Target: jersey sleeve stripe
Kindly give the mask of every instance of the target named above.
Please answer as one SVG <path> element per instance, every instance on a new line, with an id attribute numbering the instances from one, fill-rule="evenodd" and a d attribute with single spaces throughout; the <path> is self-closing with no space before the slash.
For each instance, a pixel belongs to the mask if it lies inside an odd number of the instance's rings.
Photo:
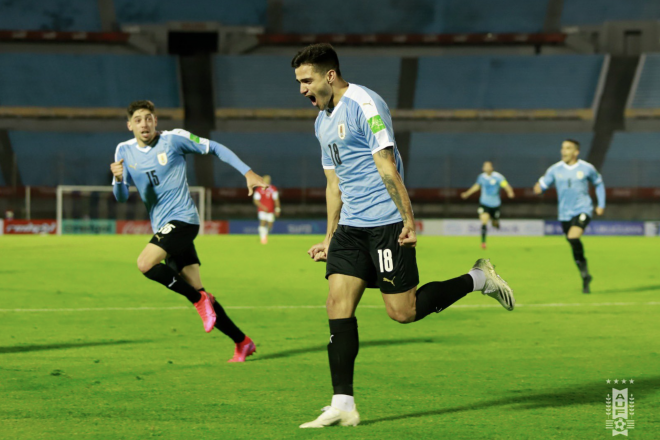
<path id="1" fill-rule="evenodd" d="M 335 168 L 335 166 L 331 166 L 323 165 L 323 169 L 330 170 L 334 170 Z"/>
<path id="2" fill-rule="evenodd" d="M 377 148 L 373 150 L 372 151 L 372 155 L 384 149 L 395 146 L 393 142 L 388 142 L 390 143 L 382 144 Z"/>

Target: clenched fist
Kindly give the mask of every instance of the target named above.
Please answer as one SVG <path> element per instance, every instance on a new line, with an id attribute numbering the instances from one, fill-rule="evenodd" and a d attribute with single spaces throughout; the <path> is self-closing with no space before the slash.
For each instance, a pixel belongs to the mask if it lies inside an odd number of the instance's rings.
<path id="1" fill-rule="evenodd" d="M 122 182 L 123 180 L 124 169 L 123 165 L 124 159 L 121 159 L 117 162 L 113 162 L 110 166 L 111 171 L 115 177 L 116 182 Z"/>

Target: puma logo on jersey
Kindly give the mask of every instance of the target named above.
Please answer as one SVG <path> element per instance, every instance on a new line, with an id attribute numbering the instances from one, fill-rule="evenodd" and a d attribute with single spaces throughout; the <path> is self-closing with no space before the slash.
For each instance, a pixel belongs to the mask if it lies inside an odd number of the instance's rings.
<path id="1" fill-rule="evenodd" d="M 137 170 L 137 163 L 136 161 L 135 165 L 129 165 L 131 164 L 127 165 L 130 167 L 128 168 L 132 168 L 136 170 Z"/>
<path id="2" fill-rule="evenodd" d="M 389 282 L 390 283 L 394 286 L 395 286 L 395 282 L 394 281 L 396 277 L 392 277 L 394 278 L 391 280 L 385 277 L 383 277 L 383 281 L 385 282 Z"/>

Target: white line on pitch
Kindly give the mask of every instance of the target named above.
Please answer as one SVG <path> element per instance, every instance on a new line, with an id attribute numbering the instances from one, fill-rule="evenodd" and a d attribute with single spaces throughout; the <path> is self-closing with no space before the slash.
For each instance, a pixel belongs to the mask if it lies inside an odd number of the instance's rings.
<path id="1" fill-rule="evenodd" d="M 174 310 L 181 310 L 190 309 L 190 307 L 108 307 L 106 308 L 64 308 L 42 309 L 0 309 L 0 313 L 4 312 L 7 313 L 52 312 L 84 312 L 107 311 L 151 311 Z M 516 307 L 526 307 L 530 308 L 543 307 L 606 307 L 629 306 L 647 306 L 660 305 L 660 302 L 608 302 L 606 303 L 558 303 L 536 304 L 516 304 Z M 325 305 L 292 305 L 288 306 L 225 306 L 226 309 L 314 309 L 324 309 Z M 482 304 L 460 305 L 451 306 L 452 309 L 465 308 L 499 308 L 502 306 L 495 304 Z M 385 305 L 360 305 L 359 308 L 382 309 Z"/>

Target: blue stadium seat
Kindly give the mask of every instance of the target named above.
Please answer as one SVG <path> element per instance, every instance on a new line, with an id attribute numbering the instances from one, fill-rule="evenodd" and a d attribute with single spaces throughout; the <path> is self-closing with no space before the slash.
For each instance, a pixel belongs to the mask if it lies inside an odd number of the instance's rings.
<path id="1" fill-rule="evenodd" d="M 645 54 L 645 59 L 642 72 L 635 93 L 632 104 L 632 108 L 660 108 L 660 54 Z"/>
<path id="2" fill-rule="evenodd" d="M 266 24 L 266 16 L 267 0 L 251 0 L 229 1 L 205 0 L 190 0 L 185 2 L 174 0 L 142 0 L 138 1 L 126 0 L 114 0 L 117 19 L 121 25 L 132 24 L 165 23 L 171 21 L 212 21 L 219 22 L 225 25 L 262 26 Z"/>
<path id="3" fill-rule="evenodd" d="M 415 102 L 415 108 L 456 109 L 564 109 L 591 108 L 603 61 L 603 55 L 556 55 L 554 56 L 502 56 L 428 57 L 420 59 Z"/>
<path id="4" fill-rule="evenodd" d="M 531 187 L 546 170 L 550 166 L 560 160 L 560 143 L 567 138 L 574 138 L 582 144 L 580 158 L 586 158 L 589 152 L 592 133 L 450 133 L 413 133 L 408 166 L 405 172 L 405 182 L 412 188 L 465 188 L 474 184 L 484 161 L 493 160 L 496 170 L 506 176 L 513 187 Z"/>
<path id="5" fill-rule="evenodd" d="M 109 185 L 112 177 L 108 167 L 113 160 L 117 144 L 131 138 L 130 132 L 105 133 L 32 132 L 22 131 L 10 131 L 9 134 L 13 149 L 16 153 L 19 171 L 24 185 L 46 186 L 67 185 Z"/>
<path id="6" fill-rule="evenodd" d="M 601 24 L 606 21 L 621 20 L 656 20 L 660 19 L 660 3 L 656 0 L 569 0 L 563 2 L 562 18 L 561 22 L 563 26 L 578 25 L 596 25 Z"/>
<path id="7" fill-rule="evenodd" d="M 118 55 L 28 54 L 24 53 L 2 53 L 0 57 L 0 106 L 83 107 L 126 107 L 132 100 L 143 99 L 150 99 L 159 107 L 180 107 L 179 90 L 175 58 L 167 56 Z"/>
<path id="8" fill-rule="evenodd" d="M 332 34 L 343 33 L 360 34 L 381 33 L 385 34 L 400 33 L 474 33 L 541 32 L 547 8 L 547 0 L 416 0 L 384 2 L 380 0 L 372 0 L 351 2 L 349 14 L 345 8 L 336 8 L 328 7 L 326 2 L 319 0 L 288 0 L 283 3 L 282 25 L 284 33 L 325 33 Z M 323 19 L 319 19 L 319 11 L 323 11 Z"/>
<path id="9" fill-rule="evenodd" d="M 19 1 L 3 1 L 0 5 L 0 30 L 40 30 L 63 31 L 101 31 L 100 15 L 97 1 L 85 0 L 23 0 Z"/>
<path id="10" fill-rule="evenodd" d="M 300 88 L 295 79 L 294 71 L 290 64 L 295 52 L 289 56 L 219 56 L 215 57 L 216 107 L 243 108 L 313 108 L 309 100 L 300 96 Z M 400 59 L 395 57 L 367 57 L 347 56 L 340 58 L 341 73 L 348 81 L 368 87 L 381 95 L 392 109 L 396 106 L 400 65 Z"/>
<path id="11" fill-rule="evenodd" d="M 319 143 L 310 128 L 310 133 L 235 133 L 213 132 L 211 138 L 231 149 L 258 174 L 268 174 L 272 176 L 273 184 L 282 188 L 314 188 L 325 187 L 326 181 L 321 162 L 321 152 Z M 245 186 L 245 179 L 235 170 L 227 165 L 218 164 L 214 165 L 216 186 L 237 188 Z"/>
<path id="12" fill-rule="evenodd" d="M 660 187 L 660 139 L 660 133 L 639 132 L 635 133 L 625 132 L 616 132 L 603 166 L 602 173 L 606 186 L 615 187 Z"/>

